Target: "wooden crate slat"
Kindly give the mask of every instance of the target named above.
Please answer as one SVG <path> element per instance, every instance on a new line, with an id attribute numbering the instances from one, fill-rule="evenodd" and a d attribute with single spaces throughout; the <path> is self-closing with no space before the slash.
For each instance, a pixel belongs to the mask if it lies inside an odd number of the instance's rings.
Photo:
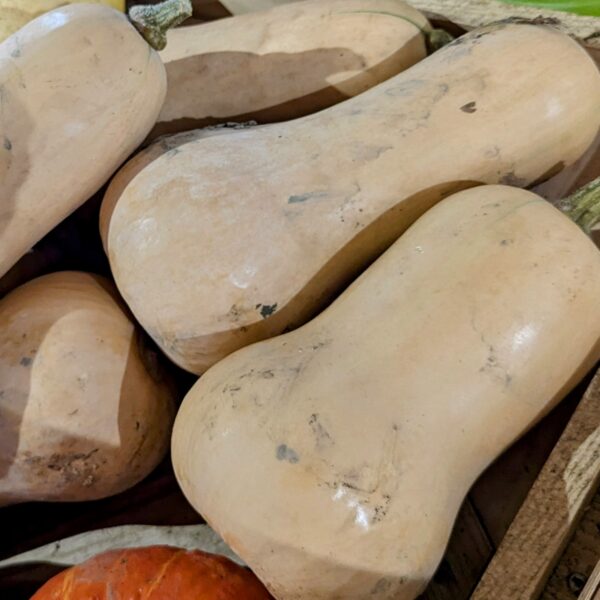
<path id="1" fill-rule="evenodd" d="M 596 566 L 585 588 L 579 598 L 579 600 L 600 600 L 600 560 Z"/>
<path id="2" fill-rule="evenodd" d="M 597 585 L 600 581 L 600 573 L 596 574 L 598 578 L 595 582 L 592 573 L 600 556 L 600 491 L 595 496 L 590 506 L 585 512 L 577 529 L 548 582 L 540 600 L 572 600 L 580 594 L 587 580 L 589 590 L 590 586 Z M 584 596 L 579 599 L 583 600 Z"/>
<path id="3" fill-rule="evenodd" d="M 473 595 L 471 600 L 530 600 L 538 597 L 576 527 L 584 510 L 590 503 L 600 483 L 600 370 L 596 375 L 518 514 Z"/>

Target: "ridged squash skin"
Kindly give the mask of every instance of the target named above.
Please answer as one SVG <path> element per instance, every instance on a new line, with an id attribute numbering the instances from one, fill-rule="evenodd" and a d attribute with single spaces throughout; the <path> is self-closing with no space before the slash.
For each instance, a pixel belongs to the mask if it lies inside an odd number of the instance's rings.
<path id="1" fill-rule="evenodd" d="M 101 4 L 75 4 L 56 9 L 35 19 L 0 44 L 0 89 L 2 93 L 2 110 L 0 114 L 0 276 L 49 231 L 100 188 L 146 136 L 155 122 L 165 96 L 166 76 L 158 54 L 143 40 L 124 14 Z"/>
<path id="2" fill-rule="evenodd" d="M 298 326 L 310 318 L 388 246 L 419 216 L 449 193 L 480 183 L 504 183 L 526 187 L 576 161 L 592 142 L 600 125 L 600 76 L 594 62 L 574 40 L 550 27 L 503 23 L 472 31 L 399 75 L 350 100 L 302 119 L 192 141 L 169 151 L 140 171 L 124 190 L 114 210 L 108 236 L 109 257 L 117 285 L 138 320 L 173 361 L 198 375 L 234 350 Z"/>
<path id="3" fill-rule="evenodd" d="M 0 506 L 29 501 L 78 501 L 102 498 L 125 490 L 144 478 L 166 454 L 174 413 L 174 390 L 157 362 L 156 353 L 149 348 L 124 307 L 112 283 L 101 277 L 79 272 L 60 272 L 38 278 L 18 288 L 0 300 Z"/>
<path id="4" fill-rule="evenodd" d="M 484 186 L 458 193 L 427 212 L 322 314 L 296 331 L 244 348 L 217 364 L 202 376 L 185 398 L 173 428 L 172 455 L 176 476 L 188 500 L 257 574 L 278 600 L 412 600 L 423 590 L 441 560 L 461 503 L 476 478 L 503 450 L 555 406 L 600 358 L 600 252 L 578 227 L 547 202 L 533 193 L 505 186 Z"/>
<path id="5" fill-rule="evenodd" d="M 254 13 L 171 30 L 166 49 L 161 52 L 168 76 L 168 93 L 152 137 L 222 122 L 256 120 L 261 123 L 288 120 L 312 113 L 354 96 L 399 73 L 425 57 L 427 53 L 425 31 L 432 29 L 423 14 L 400 0 L 305 0 Z"/>

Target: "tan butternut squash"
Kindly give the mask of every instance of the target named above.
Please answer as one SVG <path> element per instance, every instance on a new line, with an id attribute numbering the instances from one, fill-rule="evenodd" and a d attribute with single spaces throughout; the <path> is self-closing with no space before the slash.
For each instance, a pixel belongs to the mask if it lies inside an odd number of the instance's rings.
<path id="1" fill-rule="evenodd" d="M 39 15 L 69 3 L 84 2 L 92 3 L 96 2 L 101 3 L 121 11 L 125 11 L 125 0 L 0 0 L 0 42 L 2 41 Z"/>
<path id="2" fill-rule="evenodd" d="M 38 278 L 18 288 L 0 301 L 0 505 L 36 500 L 67 501 L 96 499 L 117 493 L 135 484 L 150 472 L 164 456 L 167 449 L 174 412 L 173 391 L 159 368 L 156 355 L 146 345 L 121 303 L 112 284 L 103 278 L 79 272 L 61 272 Z"/>
<path id="3" fill-rule="evenodd" d="M 102 243 L 106 253 L 108 254 L 108 232 L 113 211 L 123 192 L 136 175 L 145 169 L 148 165 L 159 157 L 171 151 L 175 152 L 178 147 L 189 142 L 217 135 L 226 135 L 229 131 L 245 127 L 250 125 L 229 123 L 215 126 L 211 126 L 201 129 L 183 132 L 176 134 L 163 136 L 148 146 L 142 149 L 120 168 L 111 181 L 103 198 L 99 216 L 99 227 Z"/>
<path id="4" fill-rule="evenodd" d="M 282 121 L 315 112 L 360 93 L 409 67 L 426 56 L 426 42 L 432 30 L 424 15 L 400 0 L 306 0 L 255 13 L 223 19 L 210 23 L 175 29 L 168 32 L 168 45 L 160 54 L 166 66 L 168 81 L 167 97 L 151 137 L 231 120 Z"/>
<path id="5" fill-rule="evenodd" d="M 165 95 L 165 72 L 158 54 L 150 48 L 122 13 L 100 4 L 75 4 L 56 9 L 35 19 L 0 44 L 0 86 L 2 105 L 0 116 L 0 276 L 4 273 L 44 235 L 93 194 L 141 142 L 155 123 Z"/>
<path id="6" fill-rule="evenodd" d="M 581 230 L 554 207 L 533 193 L 505 186 L 484 186 L 458 193 L 430 210 L 321 315 L 295 332 L 242 349 L 210 369 L 189 392 L 176 419 L 171 451 L 177 478 L 187 498 L 244 561 L 248 563 L 278 600 L 412 600 L 423 590 L 442 557 L 458 510 L 472 482 L 506 447 L 548 412 L 600 358 L 600 252 Z"/>
<path id="7" fill-rule="evenodd" d="M 402 233 L 422 213 L 446 195 L 477 183 L 503 182 L 525 187 L 575 161 L 593 141 L 600 124 L 600 76 L 594 63 L 577 42 L 549 27 L 521 24 L 498 24 L 473 31 L 401 74 L 348 101 L 303 119 L 191 141 L 149 163 L 127 186 L 113 211 L 108 238 L 109 258 L 118 287 L 137 319 L 175 363 L 198 374 L 236 349 L 302 324 Z"/>

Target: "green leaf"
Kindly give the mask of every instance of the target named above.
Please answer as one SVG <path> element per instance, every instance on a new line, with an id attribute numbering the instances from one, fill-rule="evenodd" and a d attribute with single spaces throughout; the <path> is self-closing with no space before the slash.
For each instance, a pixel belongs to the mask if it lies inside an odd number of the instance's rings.
<path id="1" fill-rule="evenodd" d="M 575 13 L 581 15 L 600 16 L 600 0 L 503 0 L 504 2 L 517 5 L 523 5 L 548 9 Z"/>

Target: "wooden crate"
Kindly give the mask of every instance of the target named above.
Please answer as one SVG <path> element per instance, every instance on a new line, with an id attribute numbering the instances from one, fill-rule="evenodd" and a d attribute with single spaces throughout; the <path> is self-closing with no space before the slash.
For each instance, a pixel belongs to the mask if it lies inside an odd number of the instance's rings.
<path id="1" fill-rule="evenodd" d="M 600 557 L 600 496 L 597 492 L 600 481 L 600 376 L 589 376 L 568 398 L 485 472 L 472 489 L 461 510 L 444 559 L 422 600 L 531 600 L 574 600 L 590 579 L 584 600 L 595 598 L 595 578 L 590 576 Z M 127 492 L 106 500 L 77 504 L 28 504 L 0 509 L 0 559 L 88 530 L 127 524 L 184 525 L 202 522 L 178 489 L 168 458 L 149 478 Z M 36 252 L 45 258 L 40 261 L 27 257 L 0 282 L 0 294 L 34 276 L 65 267 L 110 273 L 97 236 L 97 216 L 101 192 L 36 246 Z M 581 39 L 600 65 L 600 20 L 505 6 L 495 0 L 414 0 L 412 4 L 425 11 L 437 24 L 457 32 L 506 16 L 552 16 L 560 19 L 565 29 Z M 579 163 L 536 190 L 552 202 L 600 175 L 600 139 Z M 23 600 L 56 569 L 44 565 L 0 573 L 0 599 Z M 194 0 L 196 20 L 218 19 L 250 4 L 245 0 Z M 251 7 L 256 9 L 288 0 L 252 0 Z M 185 390 L 194 380 L 179 373 L 180 389 Z M 90 239 L 98 251 L 89 253 Z"/>

